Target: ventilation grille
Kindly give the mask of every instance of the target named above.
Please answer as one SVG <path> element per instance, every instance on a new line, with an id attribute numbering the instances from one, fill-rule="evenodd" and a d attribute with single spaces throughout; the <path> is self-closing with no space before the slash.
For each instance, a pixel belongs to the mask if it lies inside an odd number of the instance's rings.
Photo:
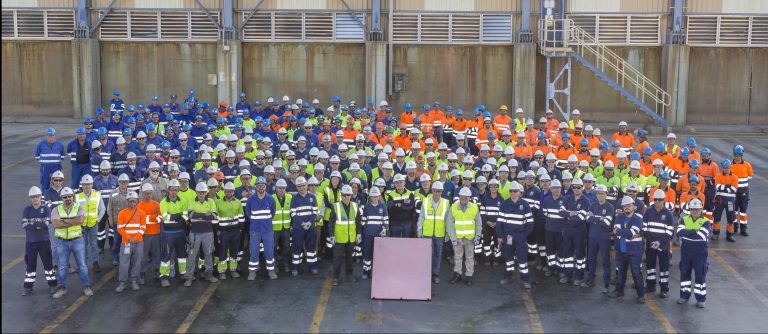
<path id="1" fill-rule="evenodd" d="M 578 26 L 594 37 L 598 43 L 609 45 L 661 45 L 662 41 L 661 17 L 657 15 L 572 15 L 568 17 L 573 20 L 574 24 Z"/>
<path id="2" fill-rule="evenodd" d="M 428 14 L 396 13 L 392 25 L 392 38 L 395 43 L 420 43 L 441 44 L 460 43 L 464 44 L 471 43 L 512 43 L 512 15 L 492 15 L 465 13 L 441 14 L 432 13 Z"/>
<path id="3" fill-rule="evenodd" d="M 219 35 L 218 27 L 212 23 L 204 11 L 129 11 L 111 10 L 99 26 L 99 38 L 105 40 L 180 40 L 213 41 L 217 40 Z M 211 12 L 213 18 L 217 23 L 221 14 L 217 12 Z M 102 10 L 98 15 L 104 15 Z"/>
<path id="4" fill-rule="evenodd" d="M 360 42 L 365 41 L 365 32 L 358 22 L 358 19 L 365 22 L 365 14 L 355 14 L 356 17 L 348 13 L 297 12 L 257 12 L 250 18 L 241 31 L 242 41 L 251 42 Z M 241 20 L 245 19 L 248 13 L 241 13 Z"/>
<path id="5" fill-rule="evenodd" d="M 687 44 L 694 46 L 729 46 L 742 47 L 747 46 L 764 47 L 768 47 L 768 17 L 762 16 L 734 16 L 730 15 L 716 16 L 709 16 L 698 15 L 687 17 L 687 24 L 686 28 Z"/>
<path id="6" fill-rule="evenodd" d="M 72 39 L 74 36 L 75 22 L 75 10 L 2 10 L 2 37 L 12 39 Z"/>

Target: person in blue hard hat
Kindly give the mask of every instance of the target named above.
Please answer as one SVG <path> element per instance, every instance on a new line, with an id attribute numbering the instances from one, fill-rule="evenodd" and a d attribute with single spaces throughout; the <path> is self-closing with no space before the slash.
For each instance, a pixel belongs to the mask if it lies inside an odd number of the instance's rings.
<path id="1" fill-rule="evenodd" d="M 125 109 L 126 108 L 125 103 L 120 97 L 120 91 L 116 89 L 112 93 L 113 97 L 110 101 L 110 111 L 121 111 Z"/>
<path id="2" fill-rule="evenodd" d="M 62 170 L 62 161 L 65 157 L 65 152 L 64 145 L 56 139 L 56 131 L 53 127 L 46 130 L 46 138 L 40 141 L 37 146 L 35 152 L 35 159 L 40 163 L 40 179 L 41 189 L 46 189 L 50 188 L 50 182 L 52 174 L 56 171 Z"/>
<path id="3" fill-rule="evenodd" d="M 247 96 L 245 92 L 241 92 L 239 95 L 239 101 L 236 103 L 235 108 L 237 115 L 242 117 L 242 116 L 246 114 L 250 115 L 251 111 L 251 106 L 247 99 Z"/>
<path id="4" fill-rule="evenodd" d="M 86 139 L 86 133 L 85 128 L 81 127 L 76 130 L 76 138 L 69 143 L 67 147 L 67 153 L 69 156 L 71 164 L 71 188 L 76 189 L 78 188 L 81 178 L 90 172 L 90 144 Z"/>

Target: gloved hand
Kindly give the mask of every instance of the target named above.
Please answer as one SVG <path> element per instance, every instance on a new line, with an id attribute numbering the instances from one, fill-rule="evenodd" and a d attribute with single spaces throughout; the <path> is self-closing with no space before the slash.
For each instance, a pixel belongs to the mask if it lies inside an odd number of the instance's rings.
<path id="1" fill-rule="evenodd" d="M 356 239 L 356 243 L 361 243 L 362 241 L 362 236 L 361 234 L 357 234 Z"/>
<path id="2" fill-rule="evenodd" d="M 473 244 L 476 246 L 480 244 L 481 237 L 479 236 L 475 236 L 474 241 L 473 239 Z"/>
<path id="3" fill-rule="evenodd" d="M 308 230 L 311 226 L 311 223 L 307 222 L 303 223 L 302 222 L 302 227 L 304 230 Z"/>
<path id="4" fill-rule="evenodd" d="M 328 239 L 331 245 L 335 245 L 335 238 L 334 236 L 330 236 L 332 237 L 328 237 L 330 238 Z"/>
<path id="5" fill-rule="evenodd" d="M 459 244 L 459 240 L 457 239 L 453 239 L 455 240 L 451 240 L 452 245 L 455 247 L 457 247 Z"/>
<path id="6" fill-rule="evenodd" d="M 380 233 L 380 237 L 385 237 L 387 236 L 387 232 L 386 228 L 383 228 Z"/>

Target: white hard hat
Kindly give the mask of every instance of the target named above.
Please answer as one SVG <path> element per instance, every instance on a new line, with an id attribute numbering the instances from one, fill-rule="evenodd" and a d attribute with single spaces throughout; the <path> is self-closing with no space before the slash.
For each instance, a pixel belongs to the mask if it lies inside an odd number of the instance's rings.
<path id="1" fill-rule="evenodd" d="M 630 163 L 630 168 L 633 169 L 641 169 L 640 161 L 634 160 Z"/>
<path id="2" fill-rule="evenodd" d="M 494 186 L 492 185 L 499 186 L 500 184 L 500 182 L 496 179 L 494 178 L 489 181 L 488 180 L 489 186 Z"/>
<path id="3" fill-rule="evenodd" d="M 476 179 L 476 183 L 481 184 L 483 184 L 488 183 L 487 179 L 483 176 L 482 175 L 480 176 Z"/>
<path id="4" fill-rule="evenodd" d="M 93 184 L 93 178 L 90 176 L 92 175 L 85 174 L 81 179 L 80 183 L 81 185 L 86 184 Z"/>
<path id="5" fill-rule="evenodd" d="M 290 99 L 288 96 L 287 96 L 283 96 L 282 101 L 286 102 L 291 100 Z"/>
<path id="6" fill-rule="evenodd" d="M 126 144 L 126 142 L 124 138 L 122 137 L 118 137 L 116 141 L 117 146 L 118 145 L 122 144 Z"/>
<path id="7" fill-rule="evenodd" d="M 509 168 L 508 165 L 504 164 L 500 166 L 498 170 L 500 172 L 509 172 Z M 468 170 L 464 172 L 470 171 Z M 514 159 L 513 161 L 515 161 Z"/>
<path id="8" fill-rule="evenodd" d="M 539 175 L 539 180 L 542 181 L 551 181 L 551 177 L 546 173 Z M 559 185 L 559 180 L 558 183 Z M 557 181 L 556 179 L 555 181 Z"/>
<path id="9" fill-rule="evenodd" d="M 319 185 L 319 182 L 317 178 L 313 176 L 309 178 L 307 182 L 308 182 L 308 185 Z"/>
<path id="10" fill-rule="evenodd" d="M 617 154 L 617 158 L 622 159 L 623 159 L 627 158 L 627 154 L 626 151 L 620 150 Z"/>
<path id="11" fill-rule="evenodd" d="M 406 164 L 406 169 L 416 169 L 417 167 L 416 163 L 413 161 L 408 161 Z"/>
<path id="12" fill-rule="evenodd" d="M 406 178 L 405 175 L 401 174 L 395 174 L 393 178 L 393 182 L 405 181 Z"/>
<path id="13" fill-rule="evenodd" d="M 119 181 L 125 181 L 129 182 L 130 180 L 129 176 L 127 174 L 123 173 L 119 175 L 118 180 Z"/>
<path id="14" fill-rule="evenodd" d="M 660 159 L 655 159 L 652 163 L 653 166 L 664 166 L 664 164 L 662 160 Z"/>
<path id="15" fill-rule="evenodd" d="M 134 199 L 138 200 L 138 194 L 134 191 L 129 191 L 127 194 L 126 198 L 127 200 Z"/>
<path id="16" fill-rule="evenodd" d="M 343 185 L 341 189 L 341 194 L 344 195 L 352 195 L 353 193 L 353 191 L 350 185 Z M 373 189 L 379 189 L 377 188 L 373 187 L 375 188 Z"/>
<path id="17" fill-rule="evenodd" d="M 42 193 L 39 187 L 35 186 L 33 186 L 29 189 L 28 196 L 30 197 L 40 195 L 42 195 Z"/>
<path id="18" fill-rule="evenodd" d="M 182 133 L 179 134 L 178 139 L 182 140 L 184 139 L 188 139 L 188 138 L 187 134 L 182 132 Z"/>
<path id="19" fill-rule="evenodd" d="M 158 162 L 156 161 L 152 161 L 149 165 L 148 169 L 159 169 L 161 168 Z"/>
<path id="20" fill-rule="evenodd" d="M 635 202 L 632 198 L 628 196 L 624 196 L 621 201 L 621 205 L 622 207 L 626 205 L 634 204 Z"/>
<path id="21" fill-rule="evenodd" d="M 443 190 L 443 183 L 440 181 L 435 181 L 432 185 L 431 189 L 434 190 Z"/>
<path id="22" fill-rule="evenodd" d="M 509 189 L 511 191 L 518 191 L 522 192 L 523 191 L 523 187 L 520 183 L 516 181 L 512 181 L 510 186 Z"/>
<path id="23" fill-rule="evenodd" d="M 209 178 L 207 181 L 207 186 L 208 188 L 217 187 L 219 186 L 218 181 L 214 178 Z"/>
<path id="24" fill-rule="evenodd" d="M 510 145 L 505 148 L 503 154 L 506 155 L 513 155 L 515 153 L 514 148 Z M 538 153 L 542 153 L 541 151 L 537 151 Z"/>
<path id="25" fill-rule="evenodd" d="M 143 131 L 139 131 L 136 137 L 137 139 L 146 138 L 147 136 L 145 132 Z"/>
<path id="26" fill-rule="evenodd" d="M 703 207 L 702 202 L 697 198 L 693 198 L 689 203 L 689 209 L 693 210 L 694 209 L 702 209 Z"/>
<path id="27" fill-rule="evenodd" d="M 171 179 L 170 181 L 169 179 L 167 186 L 170 187 L 180 187 L 180 184 L 178 180 L 176 179 Z"/>
<path id="28" fill-rule="evenodd" d="M 198 182 L 195 189 L 196 192 L 206 192 L 208 191 L 208 187 L 205 182 Z"/>
<path id="29" fill-rule="evenodd" d="M 303 185 L 307 183 L 306 179 L 302 176 L 301 176 L 297 178 L 295 182 L 294 182 L 296 186 Z"/>
<path id="30" fill-rule="evenodd" d="M 381 192 L 378 187 L 372 187 L 369 191 L 369 196 L 372 197 L 377 196 L 381 196 Z"/>
<path id="31" fill-rule="evenodd" d="M 605 168 L 615 168 L 615 166 L 612 160 L 609 160 L 605 162 L 604 167 Z"/>
<path id="32" fill-rule="evenodd" d="M 630 181 L 627 185 L 625 189 L 625 191 L 638 191 L 638 185 L 634 181 Z"/>
<path id="33" fill-rule="evenodd" d="M 550 187 L 553 188 L 561 188 L 562 186 L 560 181 L 556 179 L 555 179 L 551 181 L 551 183 Z M 547 177 L 548 175 L 549 174 L 545 174 Z M 544 175 L 542 177 L 543 178 Z"/>
<path id="34" fill-rule="evenodd" d="M 607 192 L 608 190 L 606 186 L 602 184 L 599 184 L 595 186 L 595 190 L 599 192 Z"/>
<path id="35" fill-rule="evenodd" d="M 574 162 L 578 162 L 578 158 L 575 154 L 571 154 L 571 156 L 570 154 L 567 160 L 569 163 Z"/>
<path id="36" fill-rule="evenodd" d="M 583 182 L 581 178 L 575 178 L 572 183 L 572 185 L 577 186 L 583 186 Z"/>
<path id="37" fill-rule="evenodd" d="M 460 191 L 459 192 L 459 196 L 467 197 L 471 197 L 472 195 L 472 194 L 471 190 L 467 187 L 462 187 Z"/>
<path id="38" fill-rule="evenodd" d="M 276 187 L 284 188 L 287 187 L 287 182 L 283 179 L 281 178 L 276 181 Z"/>
<path id="39" fill-rule="evenodd" d="M 396 151 L 396 156 L 399 157 L 403 157 L 405 156 L 405 152 L 402 148 L 398 148 Z"/>
<path id="40" fill-rule="evenodd" d="M 425 173 L 420 176 L 419 182 L 430 182 L 432 180 L 430 176 Z"/>
<path id="41" fill-rule="evenodd" d="M 465 170 L 462 174 L 462 178 L 464 178 L 473 179 L 473 175 L 471 171 L 469 170 Z"/>
<path id="42" fill-rule="evenodd" d="M 572 113 L 572 115 L 580 115 L 580 111 L 578 109 L 574 109 Z"/>
<path id="43" fill-rule="evenodd" d="M 224 186 L 223 190 L 224 189 L 226 191 L 234 191 L 235 189 L 234 184 L 231 182 L 227 182 Z"/>
<path id="44" fill-rule="evenodd" d="M 588 167 L 589 165 L 589 163 L 585 160 L 580 160 L 578 166 L 581 167 Z"/>
<path id="45" fill-rule="evenodd" d="M 151 184 L 147 183 L 143 183 L 141 187 L 141 192 L 152 191 L 154 191 L 154 187 Z"/>
<path id="46" fill-rule="evenodd" d="M 438 172 L 443 171 L 448 171 L 448 168 L 447 164 L 443 163 L 440 163 L 437 168 Z"/>
<path id="47" fill-rule="evenodd" d="M 573 175 L 567 170 L 564 170 L 562 173 L 562 180 L 566 180 L 573 179 Z"/>
<path id="48" fill-rule="evenodd" d="M 65 187 L 61 190 L 60 195 L 61 196 L 74 195 L 74 191 L 70 188 L 69 187 Z"/>
<path id="49" fill-rule="evenodd" d="M 126 159 L 137 159 L 137 157 L 135 153 L 133 152 L 128 152 L 127 157 L 126 155 Z"/>
<path id="50" fill-rule="evenodd" d="M 619 126 L 628 126 L 627 122 L 625 121 L 620 121 L 619 124 Z"/>
<path id="51" fill-rule="evenodd" d="M 498 144 L 496 144 L 493 149 L 494 152 L 503 152 L 503 150 L 504 150 L 502 146 Z"/>
<path id="52" fill-rule="evenodd" d="M 93 149 L 100 148 L 102 145 L 100 141 L 98 140 L 93 140 L 91 144 L 91 148 Z"/>
<path id="53" fill-rule="evenodd" d="M 486 144 L 482 144 L 481 147 L 481 151 L 490 151 L 490 147 Z"/>
<path id="54" fill-rule="evenodd" d="M 595 182 L 596 180 L 596 179 L 591 173 L 587 173 L 583 178 L 584 181 L 590 181 Z"/>
<path id="55" fill-rule="evenodd" d="M 450 178 L 459 177 L 461 176 L 461 172 L 459 170 L 455 169 L 452 169 L 450 173 Z"/>
<path id="56" fill-rule="evenodd" d="M 179 175 L 178 179 L 181 180 L 190 180 L 190 176 L 188 172 L 181 172 Z"/>
<path id="57" fill-rule="evenodd" d="M 670 132 L 666 137 L 668 139 L 676 139 L 676 135 L 674 133 Z"/>
<path id="58" fill-rule="evenodd" d="M 382 169 L 393 169 L 393 166 L 391 162 L 388 161 L 382 164 Z"/>
<path id="59" fill-rule="evenodd" d="M 590 156 L 599 157 L 600 153 L 598 149 L 599 148 L 593 148 L 588 152 L 590 152 Z"/>
<path id="60" fill-rule="evenodd" d="M 103 160 L 100 164 L 100 169 L 111 169 L 111 163 L 107 160 Z"/>
<path id="61" fill-rule="evenodd" d="M 557 158 L 555 154 L 551 152 L 549 152 L 546 156 L 546 160 L 557 160 Z"/>
<path id="62" fill-rule="evenodd" d="M 664 191 L 660 189 L 656 189 L 653 194 L 653 199 L 665 199 L 666 197 L 666 195 Z"/>

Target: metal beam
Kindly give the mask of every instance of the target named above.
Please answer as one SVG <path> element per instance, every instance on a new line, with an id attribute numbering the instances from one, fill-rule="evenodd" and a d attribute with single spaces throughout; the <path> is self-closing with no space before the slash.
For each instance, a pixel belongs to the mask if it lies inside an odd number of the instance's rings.
<path id="1" fill-rule="evenodd" d="M 673 0 L 673 22 L 671 31 L 669 33 L 669 40 L 670 44 L 685 44 L 685 35 L 682 29 L 683 21 L 683 16 L 684 0 Z"/>
<path id="2" fill-rule="evenodd" d="M 371 0 L 372 20 L 371 19 L 372 24 L 371 31 L 376 32 L 380 32 L 381 30 L 381 0 Z"/>
<path id="3" fill-rule="evenodd" d="M 95 24 L 91 27 L 88 33 L 89 37 L 93 34 L 93 33 L 100 25 L 105 18 L 110 12 L 114 7 L 117 1 L 118 0 L 112 0 L 112 1 L 105 11 L 99 18 Z"/>
<path id="4" fill-rule="evenodd" d="M 260 0 L 255 7 L 252 8 L 241 23 L 236 27 L 236 32 L 239 32 L 252 17 L 260 8 L 262 4 L 263 4 L 265 0 Z"/>
<path id="5" fill-rule="evenodd" d="M 202 4 L 200 0 L 195 0 L 195 1 L 199 7 L 203 9 L 204 12 L 212 23 L 221 31 L 222 30 L 222 26 L 214 19 L 210 11 Z"/>
<path id="6" fill-rule="evenodd" d="M 518 41 L 520 42 L 529 43 L 533 41 L 531 32 L 530 27 L 530 21 L 531 9 L 530 0 L 520 0 L 521 4 L 521 20 L 520 27 L 518 35 Z"/>
<path id="7" fill-rule="evenodd" d="M 365 24 L 356 14 L 347 3 L 345 0 L 340 0 L 341 2 L 347 10 L 347 11 L 356 21 L 364 30 L 367 36 L 370 32 L 369 28 L 365 25 Z"/>
<path id="8" fill-rule="evenodd" d="M 234 21 L 234 11 L 233 0 L 223 0 L 223 8 L 222 12 L 223 20 L 222 39 L 226 41 L 236 39 L 236 35 L 233 23 Z"/>

